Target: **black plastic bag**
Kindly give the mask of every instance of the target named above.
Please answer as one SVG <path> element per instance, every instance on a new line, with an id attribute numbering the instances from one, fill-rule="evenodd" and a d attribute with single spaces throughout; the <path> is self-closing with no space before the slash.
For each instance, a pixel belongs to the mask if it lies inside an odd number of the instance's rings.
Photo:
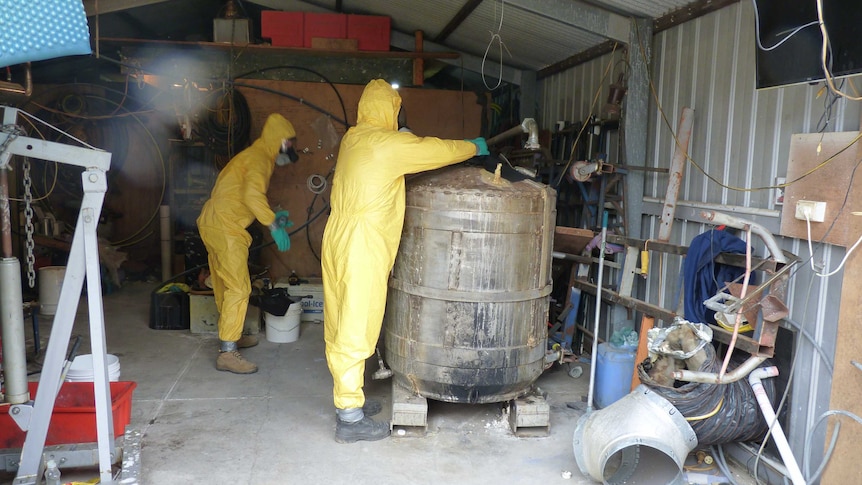
<path id="1" fill-rule="evenodd" d="M 268 289 L 263 289 L 261 295 L 255 295 L 250 298 L 250 304 L 257 306 L 263 311 L 275 316 L 284 316 L 287 312 L 291 304 L 297 303 L 301 301 L 302 297 L 294 297 L 289 295 L 288 288 L 282 287 Z"/>

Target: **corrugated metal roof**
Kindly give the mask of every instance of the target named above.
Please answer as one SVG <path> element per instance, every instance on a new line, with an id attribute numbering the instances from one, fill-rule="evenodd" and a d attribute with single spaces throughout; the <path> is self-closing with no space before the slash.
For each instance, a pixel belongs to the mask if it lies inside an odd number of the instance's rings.
<path id="1" fill-rule="evenodd" d="M 597 0 L 591 3 L 602 6 L 625 15 L 631 15 L 639 17 L 657 18 L 693 3 L 691 0 Z"/>

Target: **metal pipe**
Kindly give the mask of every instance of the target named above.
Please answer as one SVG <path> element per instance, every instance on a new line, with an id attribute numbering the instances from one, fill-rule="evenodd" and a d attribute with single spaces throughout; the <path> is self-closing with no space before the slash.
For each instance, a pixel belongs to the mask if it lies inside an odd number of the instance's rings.
<path id="1" fill-rule="evenodd" d="M 772 234 L 762 226 L 757 223 L 719 212 L 713 211 L 702 211 L 701 216 L 710 222 L 719 225 L 724 225 L 744 230 L 748 227 L 763 240 L 769 250 L 772 257 L 776 262 L 784 264 L 788 263 L 788 260 L 778 245 Z"/>
<path id="2" fill-rule="evenodd" d="M 2 289 L 0 293 L 0 322 L 2 330 L 3 369 L 6 390 L 5 401 L 11 404 L 21 404 L 30 400 L 27 378 L 27 370 L 21 283 L 21 272 L 20 263 L 17 258 L 1 258 L 0 263 L 0 285 Z"/>
<path id="3" fill-rule="evenodd" d="M 608 211 L 603 212 L 601 239 L 596 291 L 596 303 L 592 345 L 591 356 L 590 379 L 589 384 L 587 406 L 587 414 L 591 413 L 593 406 L 593 398 L 595 383 L 597 353 L 601 303 L 602 301 L 602 286 L 604 259 L 607 234 Z"/>
<path id="4" fill-rule="evenodd" d="M 766 356 L 752 356 L 734 369 L 723 376 L 713 373 L 685 370 L 675 371 L 673 374 L 674 379 L 689 382 L 694 382 L 718 384 L 726 384 L 737 381 L 747 376 L 750 372 L 758 367 L 762 362 L 766 360 Z"/>
<path id="5" fill-rule="evenodd" d="M 778 449 L 786 468 L 791 481 L 795 485 L 805 485 L 806 481 L 799 467 L 784 433 L 761 382 L 761 379 L 778 376 L 779 372 L 776 366 L 757 369 L 751 372 L 748 379 L 766 422 L 771 428 L 772 437 Z"/>
<path id="6" fill-rule="evenodd" d="M 709 203 L 687 200 L 679 200 L 676 205 L 679 207 L 686 207 L 695 209 L 714 210 L 733 213 L 773 218 L 780 218 L 781 211 L 769 209 L 735 206 L 723 204 Z M 645 203 L 656 204 L 662 204 L 664 200 L 654 197 L 645 197 L 641 200 Z M 634 169 L 630 166 L 626 166 L 629 171 Z"/>
<path id="7" fill-rule="evenodd" d="M 525 118 L 520 125 L 509 129 L 497 135 L 486 140 L 487 146 L 493 146 L 507 139 L 523 133 L 528 133 L 529 136 L 524 148 L 532 150 L 537 150 L 541 148 L 538 139 L 538 125 L 534 118 Z"/>
<path id="8" fill-rule="evenodd" d="M 171 273 L 171 255 L 172 257 L 171 243 L 170 206 L 164 205 L 160 205 L 160 231 L 161 253 L 161 262 L 162 280 L 170 279 Z"/>
<path id="9" fill-rule="evenodd" d="M 27 62 L 25 66 L 25 83 L 23 86 L 15 83 L 0 81 L 0 93 L 8 93 L 29 98 L 32 94 L 32 90 L 33 86 L 32 81 L 31 63 Z"/>

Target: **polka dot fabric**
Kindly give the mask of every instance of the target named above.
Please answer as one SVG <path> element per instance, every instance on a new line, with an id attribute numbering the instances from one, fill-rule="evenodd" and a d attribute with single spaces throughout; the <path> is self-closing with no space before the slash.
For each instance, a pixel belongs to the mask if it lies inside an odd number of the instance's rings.
<path id="1" fill-rule="evenodd" d="M 87 20 L 82 0 L 0 0 L 0 67 L 23 63 L 73 55 L 81 55 L 91 53 Z"/>

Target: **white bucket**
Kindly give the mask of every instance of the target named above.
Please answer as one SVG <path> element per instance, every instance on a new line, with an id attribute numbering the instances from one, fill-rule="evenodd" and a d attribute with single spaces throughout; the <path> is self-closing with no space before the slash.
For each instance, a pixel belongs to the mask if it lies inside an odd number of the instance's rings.
<path id="1" fill-rule="evenodd" d="M 271 342 L 276 343 L 289 343 L 298 340 L 300 332 L 300 319 L 302 312 L 302 308 L 300 303 L 294 303 L 289 306 L 288 310 L 284 316 L 276 316 L 269 313 L 265 313 L 266 332 L 266 339 Z"/>
<path id="2" fill-rule="evenodd" d="M 93 359 L 91 354 L 83 354 L 75 357 L 69 369 L 65 380 L 68 382 L 93 382 L 94 378 Z M 106 362 L 108 367 L 109 381 L 114 382 L 119 381 L 120 375 L 120 364 L 118 356 L 107 354 Z"/>
<path id="3" fill-rule="evenodd" d="M 55 315 L 62 285 L 65 275 L 66 266 L 49 266 L 38 269 L 39 288 L 40 314 L 45 315 Z"/>

